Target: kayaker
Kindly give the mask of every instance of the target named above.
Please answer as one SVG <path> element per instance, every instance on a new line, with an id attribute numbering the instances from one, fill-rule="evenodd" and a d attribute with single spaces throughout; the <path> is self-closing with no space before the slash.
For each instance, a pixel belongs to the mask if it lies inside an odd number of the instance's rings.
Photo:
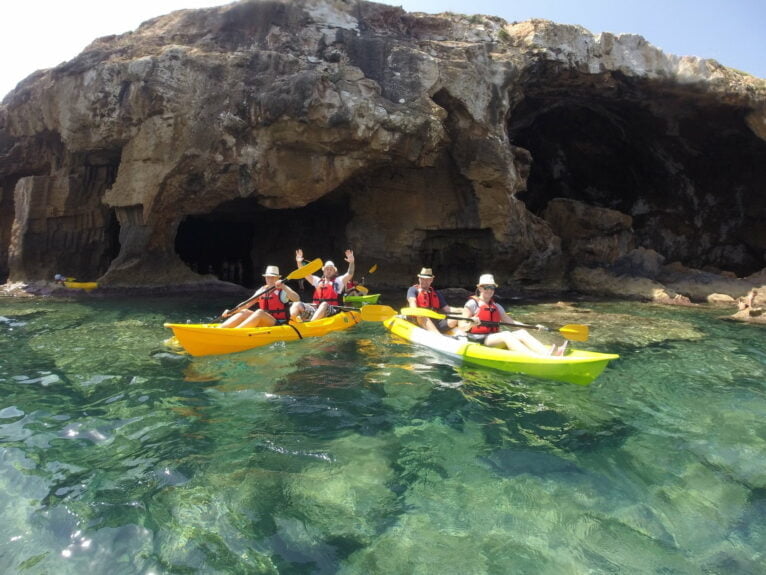
<path id="1" fill-rule="evenodd" d="M 454 309 L 448 305 L 442 294 L 433 288 L 434 275 L 432 268 L 423 267 L 417 277 L 417 283 L 409 287 L 407 293 L 407 300 L 410 307 L 428 308 L 443 314 L 459 313 L 463 310 L 459 308 Z M 443 333 L 457 326 L 457 320 L 451 319 L 443 319 L 435 322 L 430 318 L 419 316 L 414 318 L 419 326 L 432 332 Z"/>
<path id="2" fill-rule="evenodd" d="M 241 308 L 234 313 L 226 309 L 221 316 L 229 318 L 219 326 L 229 328 L 259 327 L 283 324 L 288 321 L 288 303 L 300 301 L 300 295 L 282 281 L 278 266 L 268 265 L 263 275 L 265 282 Z M 259 308 L 254 311 L 248 309 L 257 303 Z"/>
<path id="3" fill-rule="evenodd" d="M 484 274 L 480 276 L 475 295 L 468 300 L 463 309 L 463 315 L 468 319 L 464 325 L 469 340 L 480 343 L 490 347 L 505 348 L 515 351 L 543 356 L 558 355 L 563 355 L 567 346 L 566 342 L 561 346 L 548 346 L 539 341 L 527 331 L 523 329 L 511 331 L 501 331 L 498 324 L 485 324 L 481 322 L 500 322 L 512 325 L 516 322 L 509 316 L 502 306 L 493 299 L 497 285 L 492 274 Z"/>
<path id="4" fill-rule="evenodd" d="M 354 252 L 348 248 L 345 252 L 345 260 L 348 264 L 347 272 L 339 277 L 337 268 L 332 260 L 325 261 L 322 271 L 322 278 L 312 274 L 304 278 L 315 288 L 312 304 L 299 301 L 291 305 L 290 312 L 291 318 L 303 321 L 312 321 L 331 316 L 338 312 L 342 295 L 346 290 L 348 282 L 352 279 L 354 272 Z M 302 249 L 297 249 L 296 254 L 296 263 L 299 268 L 304 260 Z"/>
<path id="5" fill-rule="evenodd" d="M 357 283 L 352 281 L 347 281 L 345 295 L 350 296 L 360 296 L 365 295 L 357 289 Z"/>

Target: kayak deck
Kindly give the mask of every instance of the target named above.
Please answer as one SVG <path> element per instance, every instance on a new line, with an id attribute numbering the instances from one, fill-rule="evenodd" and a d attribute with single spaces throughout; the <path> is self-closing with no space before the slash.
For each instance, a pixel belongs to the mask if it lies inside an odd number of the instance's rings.
<path id="1" fill-rule="evenodd" d="M 179 344 L 192 356 L 201 356 L 233 353 L 247 350 L 281 341 L 293 341 L 310 337 L 320 337 L 332 332 L 347 329 L 360 322 L 360 314 L 355 311 L 345 311 L 326 318 L 309 322 L 290 322 L 284 325 L 250 328 L 221 328 L 219 324 L 181 324 L 165 323 L 164 326 L 171 329 Z"/>
<path id="2" fill-rule="evenodd" d="M 502 348 L 488 347 L 478 343 L 459 339 L 439 334 L 423 329 L 401 317 L 394 317 L 385 321 L 384 325 L 394 334 L 408 341 L 425 346 L 459 361 L 509 372 L 525 374 L 542 378 L 582 385 L 588 385 L 600 375 L 611 360 L 617 359 L 619 355 L 571 349 L 563 356 L 540 356 L 522 353 Z"/>

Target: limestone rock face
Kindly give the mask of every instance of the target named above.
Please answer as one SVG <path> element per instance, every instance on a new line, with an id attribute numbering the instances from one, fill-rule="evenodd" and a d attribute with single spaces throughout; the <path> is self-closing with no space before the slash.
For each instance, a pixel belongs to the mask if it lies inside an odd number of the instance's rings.
<path id="1" fill-rule="evenodd" d="M 338 260 L 346 247 L 354 248 L 360 267 L 380 263 L 374 282 L 383 287 L 408 283 L 423 264 L 436 268 L 441 285 L 471 286 L 480 273 L 491 271 L 501 283 L 567 288 L 574 265 L 609 266 L 638 247 L 697 268 L 709 266 L 745 275 L 766 267 L 766 195 L 766 82 L 702 59 L 666 55 L 638 36 L 602 34 L 540 20 L 511 24 L 491 16 L 409 14 L 398 8 L 354 0 L 244 0 L 224 7 L 180 11 L 150 20 L 131 33 L 97 39 L 72 61 L 27 77 L 0 105 L 0 280 L 35 280 L 61 273 L 113 285 L 201 283 L 208 274 L 247 285 L 256 283 L 265 264 L 291 266 L 293 249 L 302 247 L 307 256 Z"/>
<path id="2" fill-rule="evenodd" d="M 579 201 L 557 197 L 549 202 L 543 216 L 556 235 L 561 238 L 565 252 L 580 265 L 612 263 L 629 252 L 633 245 L 632 217 L 620 212 L 606 208 L 594 207 Z"/>

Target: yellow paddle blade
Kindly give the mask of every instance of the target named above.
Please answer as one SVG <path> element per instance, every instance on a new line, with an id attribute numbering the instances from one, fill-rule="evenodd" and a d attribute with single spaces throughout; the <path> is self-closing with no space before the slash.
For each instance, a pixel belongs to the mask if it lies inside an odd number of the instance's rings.
<path id="1" fill-rule="evenodd" d="M 411 316 L 415 316 L 428 317 L 434 319 L 444 319 L 448 316 L 435 311 L 428 308 L 412 307 L 406 307 L 401 309 L 399 313 L 402 315 Z"/>
<path id="2" fill-rule="evenodd" d="M 369 293 L 369 289 L 362 285 L 360 284 L 353 287 L 363 295 L 367 295 Z"/>
<path id="3" fill-rule="evenodd" d="M 376 264 L 375 264 L 369 269 L 368 273 L 372 274 L 373 273 L 377 270 L 378 265 Z"/>
<path id="4" fill-rule="evenodd" d="M 397 311 L 389 306 L 381 305 L 369 304 L 361 307 L 360 311 L 361 319 L 365 321 L 375 321 L 379 322 L 384 321 L 398 314 Z"/>
<path id="5" fill-rule="evenodd" d="M 317 271 L 321 269 L 323 264 L 322 260 L 319 258 L 317 258 L 295 270 L 286 276 L 285 280 L 303 279 Z"/>
<path id="6" fill-rule="evenodd" d="M 567 339 L 575 341 L 587 341 L 589 334 L 589 330 L 588 326 L 579 324 L 569 324 L 557 329 Z"/>

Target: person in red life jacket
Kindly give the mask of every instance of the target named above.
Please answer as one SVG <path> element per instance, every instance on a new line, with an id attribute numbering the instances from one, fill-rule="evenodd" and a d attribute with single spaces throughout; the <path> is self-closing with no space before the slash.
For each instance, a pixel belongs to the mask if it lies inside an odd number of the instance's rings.
<path id="1" fill-rule="evenodd" d="M 454 309 L 448 305 L 441 293 L 434 289 L 432 285 L 435 277 L 431 268 L 423 267 L 418 275 L 418 283 L 408 288 L 407 295 L 407 299 L 409 307 L 415 307 L 428 308 L 441 313 L 448 314 L 453 312 L 459 313 L 462 309 Z M 445 332 L 452 328 L 456 327 L 457 321 L 453 319 L 443 319 L 435 322 L 431 318 L 416 316 L 417 323 L 421 328 L 440 333 Z"/>
<path id="2" fill-rule="evenodd" d="M 365 295 L 361 291 L 356 289 L 358 284 L 356 282 L 349 280 L 346 285 L 345 295 L 354 296 L 358 296 Z"/>
<path id="3" fill-rule="evenodd" d="M 257 290 L 243 308 L 232 314 L 228 309 L 221 316 L 229 318 L 219 327 L 234 328 L 271 326 L 286 323 L 289 318 L 288 303 L 299 301 L 300 296 L 280 279 L 280 275 L 278 266 L 268 265 L 263 275 L 266 283 Z M 259 308 L 254 311 L 249 309 L 257 303 Z"/>
<path id="4" fill-rule="evenodd" d="M 463 314 L 467 319 L 465 328 L 469 340 L 480 343 L 490 347 L 506 348 L 510 350 L 543 356 L 556 355 L 563 355 L 566 348 L 566 343 L 560 347 L 545 345 L 524 329 L 520 329 L 512 331 L 501 331 L 500 326 L 493 322 L 499 322 L 511 325 L 516 323 L 506 312 L 503 307 L 493 299 L 497 285 L 492 274 L 482 274 L 479 279 L 475 296 L 471 296 L 463 308 Z"/>
<path id="5" fill-rule="evenodd" d="M 333 315 L 340 310 L 336 307 L 341 305 L 342 295 L 345 291 L 348 283 L 352 278 L 354 273 L 354 254 L 352 250 L 345 250 L 345 260 L 348 264 L 348 271 L 339 277 L 338 270 L 333 261 L 327 260 L 322 268 L 323 276 L 310 275 L 305 278 L 315 289 L 312 304 L 299 301 L 291 305 L 290 312 L 291 318 L 307 321 L 312 321 Z M 296 264 L 301 267 L 304 259 L 302 249 L 297 249 L 296 254 Z"/>

